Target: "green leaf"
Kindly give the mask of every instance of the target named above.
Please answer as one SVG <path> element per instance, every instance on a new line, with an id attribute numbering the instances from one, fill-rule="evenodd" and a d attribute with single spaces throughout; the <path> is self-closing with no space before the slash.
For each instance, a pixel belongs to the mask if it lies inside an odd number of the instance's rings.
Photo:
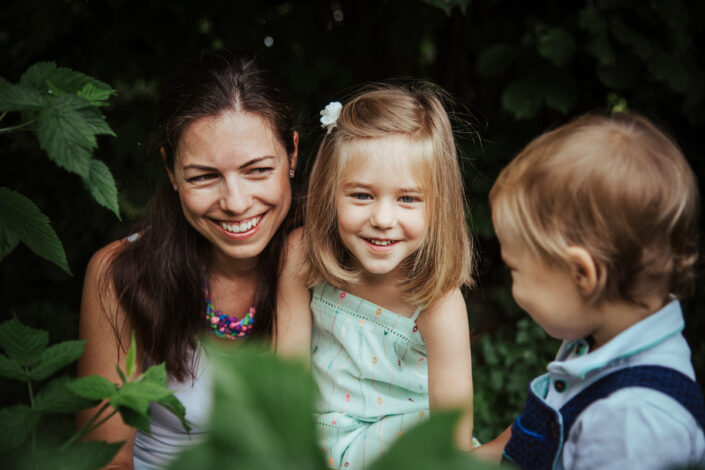
<path id="1" fill-rule="evenodd" d="M 574 55 L 576 47 L 575 42 L 571 34 L 563 28 L 554 27 L 541 34 L 538 40 L 537 48 L 540 55 L 558 66 L 564 66 L 568 64 Z"/>
<path id="2" fill-rule="evenodd" d="M 29 379 L 24 369 L 15 361 L 11 359 L 4 355 L 0 355 L 0 377 L 3 377 L 27 382 Z"/>
<path id="3" fill-rule="evenodd" d="M 41 108 L 47 105 L 47 100 L 39 93 L 35 90 L 25 86 L 11 84 L 0 76 L 0 112 L 22 111 L 28 109 Z"/>
<path id="4" fill-rule="evenodd" d="M 167 375 L 164 362 L 159 364 L 152 366 L 142 375 L 142 380 L 147 381 L 166 387 L 167 381 Z"/>
<path id="5" fill-rule="evenodd" d="M 509 83 L 503 91 L 501 97 L 502 106 L 513 115 L 517 120 L 530 119 L 540 110 L 542 103 L 541 85 L 535 81 L 530 77 L 523 77 Z"/>
<path id="6" fill-rule="evenodd" d="M 547 106 L 564 114 L 568 114 L 576 104 L 579 96 L 579 88 L 572 75 L 560 69 L 546 77 L 544 91 L 544 99 Z"/>
<path id="7" fill-rule="evenodd" d="M 170 395 L 158 401 L 158 403 L 173 414 L 180 420 L 181 424 L 186 431 L 191 432 L 192 426 L 185 417 L 186 409 L 182 403 L 174 395 Z"/>
<path id="8" fill-rule="evenodd" d="M 99 106 L 103 105 L 108 98 L 116 92 L 106 85 L 105 87 L 101 87 L 97 86 L 93 83 L 86 83 L 80 91 L 76 94 L 86 99 L 94 106 Z"/>
<path id="9" fill-rule="evenodd" d="M 506 71 L 515 61 L 517 53 L 514 47 L 502 44 L 495 44 L 482 52 L 478 58 L 477 65 L 477 70 L 479 75 L 485 78 L 497 77 Z"/>
<path id="10" fill-rule="evenodd" d="M 78 109 L 78 111 L 85 121 L 86 126 L 93 134 L 100 135 L 104 135 L 117 136 L 107 123 L 104 116 L 98 109 L 91 107 Z"/>
<path id="11" fill-rule="evenodd" d="M 0 409 L 0 423 L 3 423 L 0 427 L 0 453 L 13 449 L 22 445 L 36 426 L 41 416 L 40 412 L 25 405 L 17 405 L 12 407 Z"/>
<path id="12" fill-rule="evenodd" d="M 440 9 L 444 11 L 447 16 L 451 15 L 452 11 L 456 6 L 460 8 L 461 13 L 465 14 L 470 0 L 422 0 L 423 2 L 433 6 Z"/>
<path id="13" fill-rule="evenodd" d="M 30 468 L 34 470 L 94 470 L 99 468 L 103 468 L 111 462 L 122 446 L 124 442 L 111 443 L 100 441 L 88 441 L 71 444 L 67 449 L 60 451 L 49 448 L 40 449 Z"/>
<path id="14" fill-rule="evenodd" d="M 136 381 L 127 383 L 118 389 L 110 398 L 111 405 L 116 408 L 127 407 L 145 416 L 148 416 L 148 410 L 150 403 L 158 401 L 174 393 L 165 387 L 149 381 Z"/>
<path id="15" fill-rule="evenodd" d="M 151 420 L 149 415 L 138 412 L 126 406 L 117 408 L 124 423 L 131 427 L 135 428 L 144 433 L 151 434 Z"/>
<path id="16" fill-rule="evenodd" d="M 18 239 L 36 254 L 54 263 L 66 272 L 71 274 L 63 247 L 58 237 L 52 228 L 48 219 L 33 202 L 22 195 L 4 187 L 0 187 L 0 225 L 6 233 L 11 234 L 4 239 Z"/>
<path id="17" fill-rule="evenodd" d="M 90 169 L 88 177 L 84 181 L 87 188 L 96 201 L 101 205 L 109 209 L 120 219 L 118 200 L 118 192 L 112 174 L 106 165 L 102 162 L 93 158 L 90 162 Z"/>
<path id="18" fill-rule="evenodd" d="M 433 413 L 430 418 L 405 433 L 398 439 L 370 466 L 370 470 L 384 470 L 392 468 L 417 469 L 426 469 L 435 468 L 447 470 L 475 470 L 494 469 L 498 467 L 471 458 L 469 454 L 460 451 L 454 448 L 453 441 L 454 426 L 458 418 L 458 412 L 443 411 Z"/>
<path id="19" fill-rule="evenodd" d="M 90 400 L 79 396 L 66 385 L 72 380 L 66 377 L 62 377 L 50 381 L 37 395 L 35 401 L 37 409 L 43 412 L 71 413 L 94 406 L 98 404 L 98 400 Z"/>
<path id="20" fill-rule="evenodd" d="M 53 345 L 46 349 L 42 356 L 40 363 L 32 368 L 30 372 L 30 377 L 34 380 L 43 380 L 62 368 L 78 359 L 83 353 L 86 340 L 74 340 L 63 342 Z"/>
<path id="21" fill-rule="evenodd" d="M 77 379 L 67 384 L 67 387 L 81 397 L 93 400 L 100 400 L 111 397 L 115 394 L 117 389 L 116 385 L 103 377 L 96 375 L 92 375 Z"/>
<path id="22" fill-rule="evenodd" d="M 134 375 L 136 368 L 136 345 L 135 334 L 134 329 L 131 333 L 131 344 L 126 356 L 126 373 L 127 377 L 131 377 Z"/>
<path id="23" fill-rule="evenodd" d="M 79 95 L 83 92 L 86 85 L 90 84 L 98 90 L 114 92 L 108 85 L 96 79 L 82 73 L 63 67 L 57 67 L 53 62 L 41 62 L 30 66 L 20 79 L 20 84 L 30 86 L 43 93 L 53 90 L 53 94 L 70 94 Z M 98 94 L 95 90 L 91 95 L 98 96 Z"/>
<path id="24" fill-rule="evenodd" d="M 48 332 L 42 330 L 29 327 L 21 323 L 15 315 L 12 319 L 0 324 L 0 346 L 10 358 L 20 366 L 31 366 L 39 362 L 48 345 L 49 339 Z M 0 197 L 0 214 L 1 216 L 2 200 Z M 0 223 L 3 219 L 0 215 Z"/>
<path id="25" fill-rule="evenodd" d="M 0 262 L 6 256 L 10 253 L 16 248 L 20 241 L 16 234 L 13 233 L 6 230 L 4 226 L 0 225 Z"/>
<path id="26" fill-rule="evenodd" d="M 247 346 L 239 347 L 233 354 L 220 349 L 218 345 L 210 344 L 207 351 L 209 363 L 214 369 L 214 398 L 213 409 L 208 427 L 211 432 L 200 444 L 185 451 L 170 468 L 175 469 L 188 469 L 195 462 L 203 463 L 198 467 L 205 470 L 223 470 L 223 462 L 213 459 L 211 455 L 228 455 L 237 456 L 236 465 L 240 468 L 284 468 L 313 470 L 326 468 L 322 454 L 317 444 L 316 430 L 311 418 L 316 394 L 313 381 L 304 365 L 297 362 L 287 362 L 262 349 Z M 286 384 L 286 398 L 282 399 L 282 384 Z"/>

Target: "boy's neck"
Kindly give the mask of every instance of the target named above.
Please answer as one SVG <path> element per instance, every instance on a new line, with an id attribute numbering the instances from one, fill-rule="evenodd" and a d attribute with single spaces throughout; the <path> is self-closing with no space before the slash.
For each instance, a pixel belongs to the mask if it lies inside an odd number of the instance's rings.
<path id="1" fill-rule="evenodd" d="M 602 346 L 628 328 L 660 310 L 670 301 L 667 295 L 655 294 L 653 295 L 644 297 L 635 302 L 624 300 L 606 301 L 594 307 L 595 311 L 602 319 L 601 326 L 592 335 L 595 342 L 592 348 L 594 350 Z"/>

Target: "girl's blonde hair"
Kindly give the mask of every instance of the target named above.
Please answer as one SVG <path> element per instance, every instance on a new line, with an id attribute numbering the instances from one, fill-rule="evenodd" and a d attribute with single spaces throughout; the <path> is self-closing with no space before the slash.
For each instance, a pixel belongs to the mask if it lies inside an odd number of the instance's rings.
<path id="1" fill-rule="evenodd" d="M 409 155 L 397 155 L 393 157 L 408 159 L 418 169 L 426 206 L 426 234 L 420 248 L 405 261 L 405 276 L 400 285 L 403 297 L 414 305 L 426 305 L 438 299 L 451 288 L 472 284 L 473 248 L 466 221 L 467 211 L 457 153 L 450 122 L 442 101 L 444 95 L 442 91 L 428 84 L 415 84 L 415 86 L 387 85 L 371 85 L 360 91 L 344 104 L 334 129 L 323 138 L 311 173 L 307 197 L 304 229 L 305 259 L 303 271 L 309 287 L 325 281 L 342 289 L 346 284 L 358 282 L 360 274 L 352 257 L 340 239 L 337 223 L 336 199 L 341 180 L 353 156 L 352 148 L 359 145 L 374 145 L 374 139 L 400 135 L 408 139 L 411 151 Z"/>
<path id="2" fill-rule="evenodd" d="M 698 253 L 699 198 L 695 176 L 677 145 L 646 118 L 630 113 L 620 113 L 610 116 L 586 115 L 536 138 L 502 171 L 489 194 L 495 228 L 505 230 L 522 240 L 531 252 L 547 262 L 567 266 L 566 249 L 570 246 L 581 246 L 591 254 L 598 268 L 598 287 L 588 300 L 595 303 L 604 300 L 625 300 L 637 303 L 648 294 L 672 292 L 679 296 L 687 295 L 691 290 Z"/>

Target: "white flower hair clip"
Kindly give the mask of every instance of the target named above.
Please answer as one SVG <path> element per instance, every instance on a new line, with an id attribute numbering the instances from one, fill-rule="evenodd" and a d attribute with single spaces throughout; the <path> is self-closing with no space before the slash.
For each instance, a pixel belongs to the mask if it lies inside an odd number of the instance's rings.
<path id="1" fill-rule="evenodd" d="M 320 112 L 321 118 L 320 117 L 321 127 L 327 129 L 327 134 L 331 134 L 330 133 L 335 126 L 336 127 L 337 120 L 340 114 L 342 108 L 342 104 L 336 101 L 332 101 Z"/>

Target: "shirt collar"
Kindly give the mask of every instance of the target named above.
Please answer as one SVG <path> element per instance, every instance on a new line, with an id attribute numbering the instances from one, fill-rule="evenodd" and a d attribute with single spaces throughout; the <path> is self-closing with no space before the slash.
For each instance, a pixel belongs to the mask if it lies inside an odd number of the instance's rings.
<path id="1" fill-rule="evenodd" d="M 586 340 L 564 341 L 557 355 L 559 359 L 549 363 L 547 370 L 553 374 L 565 374 L 582 380 L 591 372 L 623 359 L 630 357 L 646 350 L 650 349 L 682 331 L 685 325 L 679 300 L 674 299 L 658 311 L 628 328 L 598 349 L 587 354 L 580 355 L 575 353 L 577 348 L 586 348 Z"/>

